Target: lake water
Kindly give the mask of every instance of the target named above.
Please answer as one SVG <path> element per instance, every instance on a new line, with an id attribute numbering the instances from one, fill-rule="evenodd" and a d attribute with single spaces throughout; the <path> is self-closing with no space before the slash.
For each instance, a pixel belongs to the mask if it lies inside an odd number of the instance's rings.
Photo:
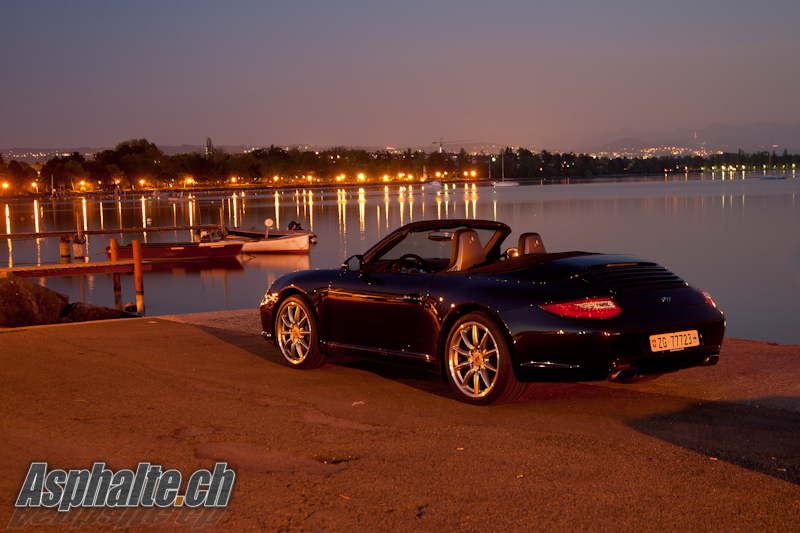
<path id="1" fill-rule="evenodd" d="M 174 203 L 166 199 L 137 198 L 117 201 L 89 199 L 73 201 L 6 201 L 6 230 L 14 233 L 75 229 L 79 221 L 88 229 L 141 228 L 149 217 L 154 227 L 219 222 L 221 206 L 226 225 L 263 228 L 265 219 L 272 218 L 283 229 L 293 220 L 318 233 L 317 242 L 308 255 L 246 257 L 225 267 L 193 265 L 167 271 L 145 272 L 144 283 L 147 316 L 257 307 L 269 283 L 284 273 L 306 268 L 337 268 L 348 255 L 365 252 L 376 241 L 406 222 L 444 218 L 480 218 L 505 222 L 515 230 L 506 243 L 511 247 L 523 231 L 539 231 L 548 251 L 579 250 L 629 254 L 660 263 L 688 281 L 710 292 L 728 319 L 728 336 L 793 344 L 800 344 L 800 219 L 796 202 L 800 187 L 799 179 L 765 180 L 753 178 L 722 179 L 719 173 L 699 179 L 598 183 L 531 185 L 509 188 L 459 187 L 436 191 L 415 186 L 402 192 L 399 185 L 369 190 L 285 191 L 274 193 L 200 197 L 190 202 Z M 43 285 L 68 295 L 71 301 L 86 301 L 113 308 L 111 274 L 39 279 Z M 58 239 L 9 240 L 0 250 L 0 267 L 60 263 Z M 190 231 L 148 232 L 144 235 L 124 234 L 88 236 L 87 251 L 90 261 L 105 260 L 104 248 L 113 236 L 124 244 L 137 237 L 148 242 L 191 240 Z M 123 302 L 136 301 L 132 277 L 123 276 Z"/>

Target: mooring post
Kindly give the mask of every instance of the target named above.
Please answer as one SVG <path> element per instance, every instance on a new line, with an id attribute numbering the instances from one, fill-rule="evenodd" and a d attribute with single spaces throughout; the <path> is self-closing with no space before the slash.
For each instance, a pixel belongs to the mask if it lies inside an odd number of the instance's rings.
<path id="1" fill-rule="evenodd" d="M 67 264 L 71 263 L 70 239 L 64 235 L 59 238 L 59 245 L 61 260 L 61 264 Z"/>
<path id="2" fill-rule="evenodd" d="M 80 216 L 77 222 L 77 232 L 73 238 L 73 250 L 76 261 L 79 259 L 84 259 L 84 244 L 86 240 L 82 230 Z"/>
<path id="3" fill-rule="evenodd" d="M 137 313 L 144 316 L 145 308 L 143 286 L 141 255 L 141 244 L 139 240 L 133 240 L 132 245 L 133 249 L 134 269 L 136 296 Z"/>
<path id="4" fill-rule="evenodd" d="M 76 262 L 79 260 L 85 260 L 84 248 L 85 238 L 81 239 L 80 240 L 77 235 L 73 242 L 73 251 Z"/>
<path id="5" fill-rule="evenodd" d="M 121 295 L 121 281 L 119 273 L 112 273 L 115 308 L 121 311 L 123 307 Z M 119 261 L 118 252 L 118 242 L 116 238 L 111 238 L 110 241 L 109 251 L 110 261 Z"/>

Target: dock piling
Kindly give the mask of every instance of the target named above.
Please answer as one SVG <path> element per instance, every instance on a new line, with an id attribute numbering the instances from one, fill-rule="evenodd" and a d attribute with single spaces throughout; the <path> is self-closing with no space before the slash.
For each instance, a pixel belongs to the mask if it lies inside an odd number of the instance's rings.
<path id="1" fill-rule="evenodd" d="M 145 309 L 143 285 L 141 244 L 139 240 L 133 240 L 132 244 L 134 264 L 134 272 L 136 295 L 137 314 L 144 315 Z"/>
<path id="2" fill-rule="evenodd" d="M 115 308 L 121 311 L 123 308 L 121 293 L 121 279 L 119 273 L 112 273 Z M 118 242 L 116 238 L 111 238 L 109 248 L 110 261 L 119 261 L 118 252 Z"/>
<path id="3" fill-rule="evenodd" d="M 84 244 L 86 240 L 82 230 L 80 216 L 77 219 L 77 231 L 73 238 L 73 254 L 77 263 L 79 259 L 83 261 L 85 257 L 84 248 Z"/>
<path id="4" fill-rule="evenodd" d="M 59 236 L 59 245 L 61 260 L 61 264 L 66 264 L 71 263 L 70 238 L 64 236 Z"/>
<path id="5" fill-rule="evenodd" d="M 76 234 L 74 238 L 72 243 L 73 247 L 73 254 L 77 263 L 78 259 L 82 261 L 85 259 L 84 245 L 86 241 L 86 238 Z"/>

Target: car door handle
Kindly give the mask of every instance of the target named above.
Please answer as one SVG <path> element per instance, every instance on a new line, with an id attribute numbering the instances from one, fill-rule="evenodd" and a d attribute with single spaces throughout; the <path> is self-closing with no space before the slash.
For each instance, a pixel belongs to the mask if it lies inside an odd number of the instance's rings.
<path id="1" fill-rule="evenodd" d="M 405 294 L 403 297 L 404 300 L 408 302 L 417 303 L 422 301 L 423 297 L 424 296 L 420 293 L 412 293 L 408 294 Z"/>

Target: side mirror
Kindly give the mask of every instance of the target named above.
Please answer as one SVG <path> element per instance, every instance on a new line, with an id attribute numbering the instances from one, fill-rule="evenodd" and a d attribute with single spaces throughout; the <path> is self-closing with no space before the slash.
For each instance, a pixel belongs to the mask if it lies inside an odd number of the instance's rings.
<path id="1" fill-rule="evenodd" d="M 342 270 L 349 272 L 360 272 L 363 266 L 363 256 L 359 255 L 353 255 L 348 258 L 343 262 L 342 266 Z"/>
<path id="2" fill-rule="evenodd" d="M 519 250 L 518 248 L 512 247 L 508 249 L 507 249 L 505 253 L 505 257 L 508 259 L 511 259 L 519 256 L 520 255 Z"/>

